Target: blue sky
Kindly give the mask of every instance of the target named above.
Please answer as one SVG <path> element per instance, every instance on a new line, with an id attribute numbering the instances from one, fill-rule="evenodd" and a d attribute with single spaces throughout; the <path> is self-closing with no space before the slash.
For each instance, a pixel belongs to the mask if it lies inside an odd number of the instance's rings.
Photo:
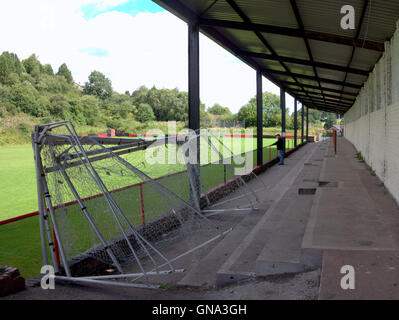
<path id="1" fill-rule="evenodd" d="M 91 56 L 96 57 L 105 57 L 109 56 L 110 53 L 109 52 L 107 49 L 99 48 L 83 48 L 85 49 L 81 49 L 80 52 L 86 53 Z"/>
<path id="2" fill-rule="evenodd" d="M 65 62 L 72 72 L 75 82 L 84 84 L 93 70 L 100 71 L 110 79 L 115 91 L 122 93 L 127 90 L 131 92 L 141 86 L 164 88 L 176 88 L 187 92 L 188 75 L 187 24 L 150 0 L 17 0 L 0 0 L 0 30 L 8 30 L 0 35 L 0 52 L 7 51 L 16 53 L 20 59 L 24 59 L 35 53 L 43 64 L 50 63 L 55 71 Z M 234 112 L 238 112 L 239 108 L 247 103 L 256 93 L 256 75 L 255 71 L 237 59 L 214 42 L 200 34 L 200 99 L 209 107 L 216 103 L 230 108 Z M 264 78 L 264 90 L 279 94 L 279 89 Z M 287 95 L 287 105 L 292 109 L 293 101 Z"/>
<path id="3" fill-rule="evenodd" d="M 119 12 L 126 13 L 132 16 L 136 15 L 143 12 L 155 13 L 164 11 L 165 10 L 151 0 L 130 0 L 116 5 L 102 6 L 97 3 L 92 3 L 84 5 L 80 8 L 84 18 L 87 20 L 92 19 L 96 17 L 101 14 L 109 12 Z"/>

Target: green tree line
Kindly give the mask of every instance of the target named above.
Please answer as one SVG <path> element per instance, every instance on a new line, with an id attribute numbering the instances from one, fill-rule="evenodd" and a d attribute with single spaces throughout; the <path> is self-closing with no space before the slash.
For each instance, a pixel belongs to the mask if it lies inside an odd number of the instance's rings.
<path id="1" fill-rule="evenodd" d="M 281 127 L 281 118 L 280 97 L 274 94 L 267 92 L 263 92 L 263 127 Z M 254 96 L 248 103 L 240 109 L 237 115 L 237 120 L 244 122 L 246 127 L 255 127 L 257 120 L 257 109 L 256 96 Z M 313 125 L 313 126 L 322 127 L 329 129 L 332 125 L 337 123 L 337 118 L 335 114 L 325 112 L 314 109 L 309 109 L 309 123 Z M 294 113 L 290 113 L 288 108 L 286 108 L 286 129 L 294 129 Z M 302 125 L 301 117 L 302 113 L 302 108 L 299 108 L 297 117 L 298 127 L 299 129 Z"/>
<path id="2" fill-rule="evenodd" d="M 42 64 L 35 54 L 21 61 L 16 54 L 5 51 L 0 56 L 0 117 L 22 113 L 48 121 L 67 119 L 77 124 L 93 126 L 106 126 L 110 128 L 122 129 L 122 121 L 132 120 L 144 123 L 150 121 L 188 121 L 188 93 L 173 89 L 159 89 L 155 87 L 149 88 L 143 86 L 131 92 L 127 91 L 122 94 L 113 90 L 111 81 L 100 71 L 92 71 L 83 87 L 74 82 L 72 73 L 64 62 L 55 72 L 50 64 Z M 256 97 L 252 97 L 248 103 L 239 110 L 238 114 L 232 114 L 228 107 L 216 104 L 206 110 L 205 105 L 201 102 L 200 113 L 201 121 L 209 125 L 214 125 L 220 122 L 230 122 L 239 121 L 245 123 L 246 127 L 256 126 Z M 265 92 L 263 96 L 263 127 L 277 127 L 281 125 L 281 113 L 278 96 Z M 316 110 L 311 110 L 309 116 L 311 123 L 321 122 L 332 118 Z M 287 129 L 293 128 L 293 119 L 287 110 Z"/>
<path id="3" fill-rule="evenodd" d="M 187 121 L 188 103 L 188 94 L 175 89 L 158 89 L 154 87 L 149 89 L 143 86 L 136 90 L 131 95 L 127 90 L 123 95 L 113 90 L 111 81 L 102 73 L 98 71 L 92 71 L 83 87 L 75 83 L 72 74 L 65 63 L 61 65 L 55 73 L 50 64 L 42 65 L 35 54 L 24 60 L 20 61 L 15 53 L 3 52 L 0 56 L 0 117 L 6 114 L 14 115 L 20 113 L 52 120 L 68 119 L 80 124 L 95 126 L 104 124 L 117 130 L 121 119 L 129 119 L 141 122 L 154 121 Z M 205 114 L 205 107 L 202 103 L 201 110 Z"/>

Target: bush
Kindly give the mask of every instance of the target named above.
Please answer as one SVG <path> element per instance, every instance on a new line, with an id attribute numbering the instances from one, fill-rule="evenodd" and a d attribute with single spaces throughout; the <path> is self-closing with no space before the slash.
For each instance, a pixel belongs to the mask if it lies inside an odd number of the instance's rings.
<path id="1" fill-rule="evenodd" d="M 37 99 L 37 91 L 30 83 L 26 82 L 25 83 L 13 85 L 11 88 L 10 97 L 12 104 L 16 106 L 18 110 L 24 113 L 35 116 L 40 116 L 40 110 L 39 105 Z"/>
<path id="2" fill-rule="evenodd" d="M 20 123 L 18 126 L 18 128 L 22 133 L 23 134 L 29 134 L 31 132 L 31 128 L 28 125 L 24 123 Z"/>
<path id="3" fill-rule="evenodd" d="M 143 123 L 146 122 L 155 120 L 155 116 L 153 110 L 150 105 L 145 103 L 141 103 L 137 108 L 136 114 L 135 116 L 138 121 Z"/>
<path id="4" fill-rule="evenodd" d="M 122 130 L 123 128 L 123 124 L 121 120 L 119 119 L 107 119 L 106 122 L 106 126 L 109 128 L 117 130 Z"/>

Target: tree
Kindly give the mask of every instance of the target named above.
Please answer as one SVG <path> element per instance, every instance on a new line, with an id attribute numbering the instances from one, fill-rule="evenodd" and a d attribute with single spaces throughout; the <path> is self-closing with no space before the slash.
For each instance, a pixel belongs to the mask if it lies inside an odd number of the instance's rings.
<path id="1" fill-rule="evenodd" d="M 49 110 L 51 115 L 56 117 L 58 119 L 68 119 L 69 117 L 69 110 L 71 106 L 70 105 L 67 98 L 64 94 L 54 94 L 50 99 L 50 106 Z"/>
<path id="2" fill-rule="evenodd" d="M 85 95 L 81 97 L 81 102 L 83 106 L 83 113 L 85 118 L 88 125 L 95 125 L 99 123 L 101 119 L 100 104 L 100 102 L 97 97 L 90 95 Z"/>
<path id="3" fill-rule="evenodd" d="M 178 121 L 184 121 L 187 119 L 188 105 L 188 96 L 187 92 L 180 92 L 176 89 L 171 90 L 169 89 L 161 89 L 159 90 L 154 87 L 148 91 L 146 104 L 147 102 L 152 108 L 157 121 L 169 121 L 173 120 Z"/>
<path id="4" fill-rule="evenodd" d="M 143 123 L 146 122 L 155 120 L 155 116 L 153 111 L 150 105 L 145 103 L 141 103 L 137 108 L 136 114 L 135 116 L 138 121 Z"/>
<path id="5" fill-rule="evenodd" d="M 33 53 L 30 57 L 22 61 L 22 63 L 24 67 L 26 72 L 34 78 L 38 78 L 40 75 L 41 69 L 42 67 L 36 55 L 34 54 Z"/>
<path id="6" fill-rule="evenodd" d="M 108 115 L 114 117 L 120 117 L 125 119 L 131 114 L 133 110 L 133 106 L 130 95 L 123 94 L 119 94 L 115 92 L 113 92 L 111 97 L 107 100 L 104 106 L 105 109 Z"/>
<path id="7" fill-rule="evenodd" d="M 45 64 L 47 65 L 44 65 L 42 69 L 42 73 L 43 73 L 47 75 L 53 76 L 54 74 L 54 72 L 52 66 L 49 64 Z"/>
<path id="8" fill-rule="evenodd" d="M 132 96 L 131 94 L 133 104 L 137 106 L 142 103 L 148 103 L 148 95 L 149 89 L 145 86 L 141 86 L 141 87 L 134 91 L 133 90 Z"/>
<path id="9" fill-rule="evenodd" d="M 16 81 L 15 77 L 19 78 L 19 75 L 22 73 L 23 67 L 17 56 L 15 54 L 7 52 L 3 52 L 0 56 L 0 83 L 7 84 L 12 84 L 16 82 Z"/>
<path id="10" fill-rule="evenodd" d="M 231 114 L 231 112 L 228 107 L 224 107 L 219 104 L 214 104 L 214 105 L 206 111 L 209 113 L 215 115 L 227 115 Z"/>
<path id="11" fill-rule="evenodd" d="M 257 120 L 257 110 L 256 105 L 250 103 L 245 106 L 241 107 L 239 111 L 237 116 L 238 120 L 245 123 L 245 127 L 251 127 L 256 126 Z"/>
<path id="12" fill-rule="evenodd" d="M 106 79 L 105 75 L 98 71 L 93 71 L 89 76 L 88 80 L 90 81 L 85 83 L 84 93 L 94 95 L 103 100 L 107 98 L 111 97 L 113 91 L 111 82 L 107 77 Z"/>
<path id="13" fill-rule="evenodd" d="M 324 129 L 330 129 L 335 123 L 336 125 L 337 120 L 336 115 L 332 113 L 327 113 L 326 116 L 324 127 Z"/>
<path id="14" fill-rule="evenodd" d="M 41 112 L 40 107 L 37 100 L 38 94 L 37 90 L 33 87 L 31 83 L 27 82 L 23 83 L 16 84 L 11 87 L 10 94 L 10 99 L 12 103 L 16 106 L 18 110 L 24 113 L 34 116 L 41 116 Z"/>
<path id="15" fill-rule="evenodd" d="M 263 127 L 276 127 L 281 125 L 281 119 L 280 98 L 276 95 L 268 92 L 264 92 L 262 97 L 263 111 Z M 257 120 L 257 101 L 256 96 L 251 99 L 247 105 L 241 108 L 237 116 L 239 121 L 244 121 L 246 127 L 256 126 Z M 289 109 L 287 107 L 286 112 L 286 116 L 287 118 Z"/>
<path id="16" fill-rule="evenodd" d="M 73 79 L 71 71 L 70 71 L 65 63 L 60 66 L 58 71 L 57 74 L 58 75 L 64 76 L 68 83 L 71 84 L 73 83 Z"/>

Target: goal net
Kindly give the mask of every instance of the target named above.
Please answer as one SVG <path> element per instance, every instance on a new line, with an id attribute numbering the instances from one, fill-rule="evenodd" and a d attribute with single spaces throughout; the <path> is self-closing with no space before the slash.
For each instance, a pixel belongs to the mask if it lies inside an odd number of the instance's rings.
<path id="1" fill-rule="evenodd" d="M 247 175 L 252 175 L 252 161 L 240 155 L 240 159 L 215 135 L 207 130 L 201 130 L 184 135 L 153 140 L 118 138 L 103 138 L 77 135 L 73 126 L 68 120 L 55 123 L 37 126 L 33 136 L 38 182 L 39 207 L 42 245 L 49 248 L 53 265 L 59 265 L 66 275 L 65 279 L 80 282 L 102 281 L 108 284 L 123 283 L 115 280 L 125 280 L 125 285 L 154 287 L 149 280 L 150 276 L 183 271 L 174 267 L 174 261 L 222 237 L 232 229 L 222 227 L 212 216 L 216 213 L 234 210 L 255 210 L 257 199 L 257 188 L 248 185 L 239 171 L 248 170 Z M 248 205 L 233 208 L 217 207 L 217 201 L 234 191 L 234 187 L 215 194 L 215 187 L 225 184 L 230 180 L 246 190 L 242 196 L 247 199 Z M 245 168 L 245 160 L 251 165 Z"/>

